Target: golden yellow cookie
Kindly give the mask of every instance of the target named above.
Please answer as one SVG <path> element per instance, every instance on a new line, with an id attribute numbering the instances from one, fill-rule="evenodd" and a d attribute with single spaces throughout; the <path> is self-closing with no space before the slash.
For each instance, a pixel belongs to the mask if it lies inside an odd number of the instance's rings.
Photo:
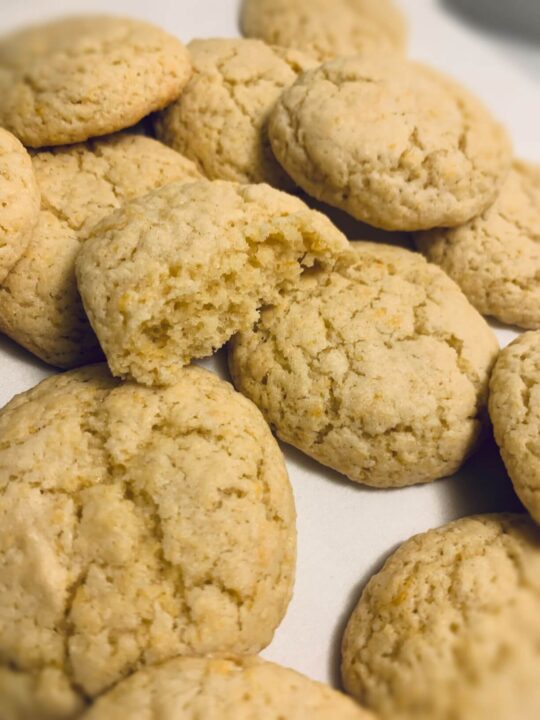
<path id="1" fill-rule="evenodd" d="M 172 382 L 177 370 L 194 358 L 210 355 L 236 332 L 248 328 L 257 320 L 260 306 L 273 301 L 280 290 L 294 282 L 301 273 L 317 264 L 327 267 L 332 266 L 336 256 L 348 246 L 346 239 L 325 216 L 307 208 L 299 199 L 265 185 L 242 185 L 220 181 L 203 181 L 189 184 L 173 183 L 125 206 L 95 227 L 77 258 L 78 285 L 87 312 L 114 375 L 131 377 L 148 385 Z"/>
<path id="2" fill-rule="evenodd" d="M 300 49 L 323 61 L 338 55 L 353 55 L 376 51 L 390 52 L 403 49 L 406 42 L 406 25 L 404 17 L 392 0 L 243 0 L 241 24 L 244 35 L 259 38 L 269 43 Z"/>
<path id="3" fill-rule="evenodd" d="M 343 676 L 346 689 L 378 714 L 382 720 L 536 720 L 540 704 L 540 532 L 526 515 L 485 515 L 466 518 L 408 540 L 388 560 L 381 571 L 371 579 L 349 621 L 343 644 Z"/>
<path id="4" fill-rule="evenodd" d="M 156 132 L 159 139 L 195 161 L 202 172 L 210 179 L 222 179 L 248 183 L 267 182 L 273 186 L 286 188 L 294 185 L 274 158 L 267 135 L 267 122 L 270 112 L 282 91 L 293 83 L 299 73 L 317 64 L 314 60 L 294 50 L 269 46 L 259 40 L 239 39 L 208 39 L 192 41 L 189 46 L 194 72 L 181 97 L 160 115 L 156 123 Z"/>
<path id="5" fill-rule="evenodd" d="M 197 367 L 184 369 L 175 385 L 161 391 L 113 380 L 102 365 L 53 376 L 12 401 L 0 414 L 0 705 L 11 720 L 43 720 L 75 718 L 86 702 L 138 668 L 182 654 L 255 653 L 268 644 L 287 607 L 291 593 L 295 561 L 295 517 L 293 499 L 282 455 L 261 415 L 253 405 L 216 376 Z"/>
<path id="6" fill-rule="evenodd" d="M 31 242 L 0 287 L 0 330 L 48 363 L 62 367 L 71 367 L 100 358 L 101 351 L 85 315 L 76 285 L 75 272 L 75 258 L 88 233 L 95 224 L 127 201 L 174 180 L 192 180 L 201 177 L 193 163 L 155 140 L 138 135 L 120 134 L 106 139 L 35 153 L 32 162 L 42 197 L 38 223 Z"/>
<path id="7" fill-rule="evenodd" d="M 153 111 L 161 109 L 179 96 L 191 73 L 189 54 L 178 40 L 157 27 L 139 20 L 102 15 L 68 17 L 23 29 L 0 39 L 0 124 L 10 130 L 26 145 L 33 147 L 79 142 L 131 126 Z"/>
<path id="8" fill-rule="evenodd" d="M 284 92 L 273 110 L 269 123 L 269 134 L 274 154 L 291 177 L 310 195 L 346 211 L 359 220 L 383 229 L 407 231 L 459 225 L 484 211 L 495 200 L 511 165 L 511 148 L 506 133 L 479 101 L 459 85 L 435 70 L 391 56 L 337 58 L 301 75 L 292 87 Z"/>
<path id="9" fill-rule="evenodd" d="M 452 281 L 437 267 L 429 264 L 418 254 L 396 247 L 358 242 L 350 253 L 342 257 L 333 270 L 306 272 L 295 285 L 261 312 L 259 320 L 235 337 L 230 346 L 230 370 L 237 388 L 256 403 L 280 438 L 357 482 L 379 487 L 396 487 L 431 481 L 455 473 L 476 444 L 484 419 L 489 374 L 499 348 L 493 332 Z"/>
<path id="10" fill-rule="evenodd" d="M 494 205 L 465 225 L 452 229 L 438 229 L 416 235 L 416 244 L 429 261 L 439 264 L 460 286 L 471 302 L 483 315 L 490 315 L 503 322 L 534 329 L 540 327 L 540 166 L 516 161 Z"/>

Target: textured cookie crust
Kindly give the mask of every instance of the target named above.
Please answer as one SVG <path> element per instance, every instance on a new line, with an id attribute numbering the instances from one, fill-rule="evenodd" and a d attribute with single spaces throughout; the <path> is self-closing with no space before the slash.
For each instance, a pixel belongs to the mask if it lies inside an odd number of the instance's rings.
<path id="1" fill-rule="evenodd" d="M 163 108 L 179 96 L 191 73 L 189 53 L 177 39 L 148 23 L 131 19 L 99 15 L 66 18 L 24 29 L 0 39 L 0 124 L 10 130 L 26 145 L 33 147 L 79 142 L 131 126 L 153 111 Z"/>
<path id="2" fill-rule="evenodd" d="M 376 51 L 403 50 L 406 42 L 406 26 L 405 19 L 392 0 L 296 0 L 244 0 L 241 16 L 241 27 L 244 35 L 261 39 L 269 43 L 302 50 L 323 61 L 339 55 L 353 55 Z"/>
<path id="3" fill-rule="evenodd" d="M 518 338 L 501 352 L 494 367 L 490 382 L 489 410 L 496 440 L 506 467 L 518 495 L 535 520 L 540 524 L 540 331 L 526 333 Z"/>
<path id="4" fill-rule="evenodd" d="M 256 403 L 280 438 L 353 480 L 377 487 L 395 487 L 430 481 L 454 473 L 473 448 L 483 422 L 489 373 L 499 347 L 489 327 L 453 282 L 440 269 L 427 263 L 420 255 L 400 248 L 361 242 L 338 262 L 333 272 L 322 271 L 305 274 L 294 288 L 263 310 L 257 324 L 236 336 L 230 346 L 230 368 L 236 387 Z"/>
<path id="5" fill-rule="evenodd" d="M 113 381 L 103 364 L 52 377 L 14 400 L 0 413 L 0 656 L 2 701 L 17 719 L 72 718 L 85 702 L 137 668 L 181 654 L 195 655 L 216 652 L 255 653 L 269 643 L 290 599 L 295 564 L 295 523 L 293 499 L 281 453 L 259 411 L 228 384 L 198 367 L 185 368 L 176 385 L 161 391 Z"/>
<path id="6" fill-rule="evenodd" d="M 48 363 L 62 367 L 72 367 L 102 357 L 98 343 L 85 315 L 76 285 L 75 258 L 90 229 L 100 220 L 130 200 L 174 180 L 193 180 L 201 177 L 193 163 L 155 140 L 146 137 L 126 134 L 34 154 L 32 161 L 42 198 L 38 224 L 28 248 L 0 286 L 0 330 Z"/>
<path id="7" fill-rule="evenodd" d="M 347 697 L 290 669 L 252 657 L 230 657 L 226 658 L 178 658 L 153 668 L 141 671 L 116 687 L 105 696 L 84 716 L 86 720 L 201 720 L 308 720 L 373 720 L 372 715 L 363 710 Z"/>
<path id="8" fill-rule="evenodd" d="M 32 232 L 38 220 L 40 198 L 30 157 L 19 141 L 10 133 L 0 127 L 0 282 L 2 282 L 10 270 L 29 244 Z"/>
<path id="9" fill-rule="evenodd" d="M 415 537 L 403 544 L 369 582 L 348 624 L 343 643 L 343 677 L 347 690 L 386 720 L 507 720 L 511 718 L 536 719 L 540 705 L 540 653 L 540 533 L 526 515 L 494 515 L 467 518 Z"/>
<path id="10" fill-rule="evenodd" d="M 266 182 L 281 189 L 295 185 L 274 158 L 267 135 L 267 123 L 270 112 L 283 90 L 291 85 L 299 73 L 318 64 L 313 60 L 294 50 L 269 46 L 259 40 L 237 39 L 192 40 L 189 46 L 194 72 L 181 97 L 161 114 L 156 124 L 156 132 L 159 139 L 195 161 L 202 172 L 210 179 L 222 179 L 247 183 Z"/>
<path id="11" fill-rule="evenodd" d="M 337 254 L 348 247 L 346 239 L 325 216 L 309 209 L 298 199 L 264 185 L 239 185 L 222 181 L 183 184 L 173 183 L 130 204 L 106 219 L 95 228 L 77 259 L 78 284 L 86 310 L 114 375 L 129 376 L 146 384 L 166 384 L 174 380 L 175 372 L 193 358 L 209 355 L 238 331 L 249 327 L 257 320 L 260 306 L 276 299 L 279 289 L 294 282 L 301 273 L 316 262 L 331 267 Z"/>
<path id="12" fill-rule="evenodd" d="M 463 226 L 453 229 L 439 229 L 416 235 L 416 245 L 431 262 L 439 264 L 460 286 L 471 302 L 483 314 L 492 316 L 503 322 L 534 329 L 540 328 L 540 167 L 516 161 L 494 205 L 481 215 Z"/>
<path id="13" fill-rule="evenodd" d="M 506 133 L 479 101 L 444 75 L 418 64 L 388 57 L 372 58 L 338 58 L 301 75 L 292 87 L 283 93 L 270 116 L 269 135 L 274 153 L 289 175 L 309 194 L 344 210 L 365 223 L 389 230 L 417 230 L 458 225 L 483 212 L 494 200 L 510 168 L 512 151 Z"/>

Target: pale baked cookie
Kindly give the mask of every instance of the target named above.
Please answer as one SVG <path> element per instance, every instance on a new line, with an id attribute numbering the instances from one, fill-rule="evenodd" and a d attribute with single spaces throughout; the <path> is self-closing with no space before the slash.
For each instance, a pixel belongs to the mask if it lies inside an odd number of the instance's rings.
<path id="1" fill-rule="evenodd" d="M 381 720 L 511 720 L 518 718 L 535 719 L 540 705 L 540 580 L 540 533 L 526 515 L 486 515 L 467 518 L 415 537 L 404 543 L 369 582 L 348 624 L 343 643 L 343 676 L 346 689 L 378 714 Z"/>
<path id="2" fill-rule="evenodd" d="M 526 333 L 518 338 L 501 352 L 494 367 L 490 382 L 489 410 L 497 443 L 516 492 L 536 522 L 540 524 L 540 331 Z"/>
<path id="3" fill-rule="evenodd" d="M 119 134 L 109 138 L 37 153 L 32 162 L 42 195 L 42 202 L 38 225 L 27 249 L 0 286 L 0 330 L 48 363 L 63 367 L 72 367 L 102 356 L 98 343 L 85 315 L 76 285 L 75 272 L 75 258 L 88 232 L 97 222 L 127 201 L 174 180 L 191 180 L 201 177 L 193 163 L 155 140 L 141 136 Z"/>
<path id="4" fill-rule="evenodd" d="M 378 487 L 396 487 L 431 481 L 455 473 L 473 448 L 481 430 L 486 401 L 489 374 L 499 347 L 493 332 L 452 281 L 436 266 L 428 264 L 420 255 L 401 248 L 360 242 L 351 253 L 343 256 L 331 273 L 322 270 L 304 274 L 295 286 L 262 311 L 258 322 L 235 337 L 230 346 L 230 368 L 236 387 L 256 403 L 280 438 L 355 481 Z"/>
<path id="5" fill-rule="evenodd" d="M 416 235 L 416 245 L 431 262 L 439 264 L 460 286 L 471 302 L 483 314 L 492 316 L 503 322 L 530 328 L 540 328 L 540 167 L 516 161 L 494 205 L 465 225 L 454 229 L 438 229 Z"/>
<path id="6" fill-rule="evenodd" d="M 185 368 L 174 385 L 162 391 L 114 381 L 103 364 L 52 377 L 15 399 L 0 413 L 0 700 L 18 720 L 73 718 L 86 701 L 136 669 L 180 654 L 199 655 L 218 652 L 255 653 L 268 644 L 289 603 L 295 566 L 295 514 L 291 490 L 281 452 L 256 407 L 215 375 L 197 367 Z"/>
<path id="7" fill-rule="evenodd" d="M 100 15 L 68 17 L 23 29 L 0 39 L 0 123 L 16 135 L 25 145 L 36 147 L 77 142 L 116 131 L 134 124 L 151 112 L 163 108 L 179 96 L 191 73 L 189 53 L 178 40 L 157 27 L 139 20 Z"/>
<path id="8" fill-rule="evenodd" d="M 406 42 L 406 26 L 405 19 L 392 0 L 305 0 L 244 0 L 241 13 L 241 24 L 244 35 L 259 38 L 269 43 L 300 49 L 323 61 L 338 55 L 353 55 L 376 51 L 403 50 Z"/>
<path id="9" fill-rule="evenodd" d="M 92 709 L 84 716 L 85 720 L 207 720 L 311 720 L 373 720 L 373 716 L 348 698 L 325 685 L 315 682 L 292 670 L 254 657 L 226 657 L 220 658 L 178 658 L 153 668 L 143 670 L 123 682 L 98 701 Z"/>
<path id="10" fill-rule="evenodd" d="M 236 39 L 193 40 L 189 46 L 194 72 L 181 97 L 161 114 L 156 123 L 156 131 L 158 138 L 195 161 L 203 173 L 211 179 L 222 179 L 248 183 L 266 182 L 277 187 L 289 187 L 295 185 L 274 158 L 267 135 L 267 122 L 270 112 L 282 91 L 293 83 L 299 73 L 317 64 L 314 60 L 294 50 L 269 46 L 258 40 Z"/>
<path id="11" fill-rule="evenodd" d="M 12 267 L 25 250 L 30 241 L 32 232 L 38 220 L 40 199 L 30 157 L 19 141 L 10 133 L 0 127 L 0 282 L 2 282 Z"/>
<path id="12" fill-rule="evenodd" d="M 309 209 L 298 199 L 264 185 L 240 185 L 223 181 L 204 181 L 190 184 L 173 183 L 125 206 L 96 226 L 77 259 L 78 286 L 87 312 L 114 375 L 131 377 L 148 385 L 172 382 L 176 371 L 193 358 L 210 355 L 236 332 L 250 327 L 257 319 L 260 306 L 276 299 L 279 290 L 293 283 L 302 272 L 318 263 L 328 268 L 334 264 L 336 255 L 348 247 L 346 239 L 325 216 Z"/>
<path id="13" fill-rule="evenodd" d="M 389 57 L 365 58 L 351 57 L 336 59 L 301 75 L 292 87 L 283 93 L 270 116 L 269 135 L 274 153 L 287 172 L 304 190 L 318 199 L 344 209 L 359 220 L 383 229 L 408 231 L 458 225 L 483 212 L 495 199 L 511 165 L 511 149 L 506 133 L 479 101 L 446 76 L 419 64 Z"/>

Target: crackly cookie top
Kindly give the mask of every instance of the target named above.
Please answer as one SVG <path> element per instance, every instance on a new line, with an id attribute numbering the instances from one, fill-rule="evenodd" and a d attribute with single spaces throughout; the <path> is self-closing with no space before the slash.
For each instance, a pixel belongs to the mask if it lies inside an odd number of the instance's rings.
<path id="1" fill-rule="evenodd" d="M 138 20 L 102 15 L 68 17 L 23 29 L 0 39 L 0 124 L 13 132 L 25 145 L 36 147 L 77 142 L 129 127 L 151 112 L 162 108 L 177 98 L 188 79 L 191 71 L 188 51 L 178 40 L 155 26 Z"/>
<path id="2" fill-rule="evenodd" d="M 540 532 L 526 515 L 488 515 L 466 518 L 415 537 L 403 544 L 368 583 L 348 624 L 343 643 L 343 676 L 346 689 L 385 720 L 507 720 L 511 718 L 536 718 L 540 704 L 540 654 Z"/>
<path id="3" fill-rule="evenodd" d="M 270 112 L 282 91 L 293 83 L 299 73 L 318 63 L 297 50 L 269 46 L 260 40 L 218 39 L 193 40 L 188 46 L 193 64 L 193 74 L 181 97 L 161 114 L 156 124 L 157 137 L 195 161 L 207 177 L 248 183 L 267 182 L 273 186 L 286 188 L 294 185 L 274 158 L 267 135 L 267 122 Z"/>
<path id="4" fill-rule="evenodd" d="M 269 43 L 300 49 L 323 61 L 338 55 L 353 55 L 376 51 L 387 52 L 403 49 L 406 41 L 406 26 L 405 19 L 392 0 L 310 0 L 244 0 L 241 13 L 241 26 L 245 36 L 259 38 Z"/>
<path id="5" fill-rule="evenodd" d="M 338 58 L 301 75 L 294 85 L 283 93 L 270 118 L 269 133 L 274 153 L 287 172 L 307 192 L 315 197 L 345 210 L 358 219 L 382 229 L 407 231 L 458 225 L 481 213 L 493 202 L 510 168 L 511 150 L 506 133 L 479 101 L 446 76 L 419 64 L 389 57 L 372 58 Z"/>
<path id="6" fill-rule="evenodd" d="M 290 599 L 295 559 L 295 525 L 293 500 L 281 452 L 258 410 L 227 383 L 197 367 L 186 368 L 176 384 L 162 391 L 114 381 L 102 365 L 54 376 L 14 399 L 0 414 L 0 685 L 3 707 L 24 720 L 74 717 L 88 697 L 93 697 L 139 667 L 182 654 L 199 655 L 216 652 L 255 653 L 269 643 Z"/>
<path id="7" fill-rule="evenodd" d="M 464 225 L 453 229 L 438 229 L 416 235 L 416 244 L 429 260 L 438 264 L 459 284 L 469 299 L 483 314 L 492 316 L 503 322 L 534 329 L 540 327 L 540 166 L 516 161 L 495 203 L 482 214 Z"/>
<path id="8" fill-rule="evenodd" d="M 295 285 L 263 310 L 258 321 L 235 337 L 230 347 L 230 366 L 236 387 L 255 402 L 280 438 L 358 482 L 380 487 L 395 487 L 430 481 L 454 473 L 473 448 L 483 422 L 489 374 L 499 346 L 491 329 L 455 285 L 438 267 L 428 264 L 419 254 L 395 247 L 358 241 L 351 252 L 343 256 L 331 271 L 315 270 L 304 274 Z"/>
<path id="9" fill-rule="evenodd" d="M 318 720 L 372 720 L 372 716 L 347 697 L 290 669 L 252 657 L 224 657 L 220 658 L 178 658 L 156 667 L 141 671 L 119 685 L 98 701 L 85 716 L 85 720 L 217 720 Z"/>

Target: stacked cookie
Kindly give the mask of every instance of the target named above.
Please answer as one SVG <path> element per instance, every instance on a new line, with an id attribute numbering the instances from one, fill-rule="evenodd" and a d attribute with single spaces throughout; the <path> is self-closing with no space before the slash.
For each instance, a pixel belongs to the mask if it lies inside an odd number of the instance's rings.
<path id="1" fill-rule="evenodd" d="M 369 718 L 471 719 L 534 717 L 539 707 L 540 532 L 527 517 L 504 515 L 465 519 L 406 542 L 368 584 L 350 620 L 342 647 L 345 689 L 369 710 L 328 688 L 254 656 L 270 643 L 292 596 L 296 556 L 295 508 L 285 464 L 273 434 L 357 483 L 385 489 L 431 482 L 456 472 L 486 434 L 488 401 L 498 443 L 519 494 L 536 521 L 540 521 L 540 472 L 536 460 L 540 341 L 533 332 L 499 355 L 496 337 L 480 313 L 535 328 L 536 245 L 540 216 L 537 169 L 513 160 L 506 132 L 471 94 L 437 71 L 404 58 L 405 20 L 390 1 L 246 0 L 241 14 L 246 39 L 196 39 L 187 46 L 146 22 L 102 16 L 72 18 L 20 31 L 0 41 L 0 330 L 46 362 L 72 371 L 55 375 L 12 401 L 0 412 L 0 720 L 65 720 L 75 718 Z M 413 233 L 423 255 L 394 245 L 347 238 L 324 213 L 331 205 L 370 227 L 393 233 Z M 226 345 L 234 387 L 193 364 Z M 510 239 L 510 256 L 500 249 Z"/>

